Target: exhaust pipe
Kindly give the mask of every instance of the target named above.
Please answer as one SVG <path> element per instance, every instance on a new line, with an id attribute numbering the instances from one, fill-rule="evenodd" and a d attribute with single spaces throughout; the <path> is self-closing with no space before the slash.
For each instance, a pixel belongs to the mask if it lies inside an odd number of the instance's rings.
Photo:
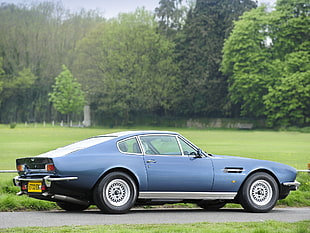
<path id="1" fill-rule="evenodd" d="M 56 195 L 51 196 L 52 199 L 58 200 L 60 201 L 72 203 L 82 205 L 88 205 L 90 201 L 82 200 L 75 198 L 67 196 L 55 194 Z"/>

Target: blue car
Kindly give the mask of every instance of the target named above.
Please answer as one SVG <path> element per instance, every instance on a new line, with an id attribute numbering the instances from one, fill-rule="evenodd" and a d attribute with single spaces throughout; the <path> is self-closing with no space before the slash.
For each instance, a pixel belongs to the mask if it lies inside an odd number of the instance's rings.
<path id="1" fill-rule="evenodd" d="M 55 202 L 63 209 L 69 211 L 82 211 L 94 204 L 104 213 L 127 213 L 134 205 L 151 205 L 171 203 L 194 203 L 207 210 L 216 210 L 222 208 L 227 203 L 240 203 L 245 210 L 252 212 L 267 212 L 272 210 L 278 200 L 287 197 L 291 190 L 297 190 L 299 184 L 295 179 L 297 173 L 295 169 L 289 166 L 275 162 L 235 157 L 211 155 L 206 153 L 178 133 L 161 131 L 127 131 L 93 137 L 34 157 L 18 158 L 16 162 L 18 176 L 14 178 L 14 184 L 22 189 L 17 195 L 25 194 L 33 198 Z"/>

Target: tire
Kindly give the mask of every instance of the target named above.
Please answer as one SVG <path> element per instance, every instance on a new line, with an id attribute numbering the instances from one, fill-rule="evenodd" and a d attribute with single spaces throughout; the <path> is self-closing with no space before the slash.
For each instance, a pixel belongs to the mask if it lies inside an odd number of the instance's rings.
<path id="1" fill-rule="evenodd" d="M 87 209 L 90 205 L 88 204 L 83 205 L 77 204 L 66 202 L 56 202 L 57 205 L 64 210 L 74 212 L 82 211 Z"/>
<path id="2" fill-rule="evenodd" d="M 198 205 L 198 206 L 206 210 L 210 211 L 214 211 L 218 210 L 222 208 L 226 205 L 226 202 L 224 201 L 202 201 L 196 204 Z"/>
<path id="3" fill-rule="evenodd" d="M 126 213 L 132 208 L 136 201 L 137 197 L 137 187 L 134 181 L 130 176 L 125 173 L 121 172 L 112 172 L 105 176 L 96 186 L 94 190 L 94 201 L 97 206 L 103 213 L 107 213 L 118 214 Z"/>
<path id="4" fill-rule="evenodd" d="M 279 197 L 279 188 L 277 183 L 274 178 L 270 175 L 266 173 L 262 172 L 258 172 L 253 174 L 246 180 L 241 189 L 240 196 L 240 203 L 245 210 L 251 212 L 263 213 L 268 212 L 273 209 L 276 204 Z"/>

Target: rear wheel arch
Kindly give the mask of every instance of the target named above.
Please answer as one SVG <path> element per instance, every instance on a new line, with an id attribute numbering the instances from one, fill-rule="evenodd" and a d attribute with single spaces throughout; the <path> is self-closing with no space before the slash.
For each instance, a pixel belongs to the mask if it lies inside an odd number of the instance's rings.
<path id="1" fill-rule="evenodd" d="M 133 207 L 137 200 L 138 194 L 138 186 L 136 181 L 134 177 L 130 173 L 126 172 L 128 170 L 120 169 L 113 169 L 103 175 L 99 180 L 93 190 L 93 201 L 102 212 L 105 213 L 119 214 L 126 213 Z"/>
<path id="2" fill-rule="evenodd" d="M 117 168 L 113 168 L 104 172 L 97 180 L 90 191 L 90 196 L 93 197 L 93 192 L 94 194 L 95 189 L 102 179 L 111 173 L 116 172 L 122 172 L 128 175 L 132 178 L 135 183 L 137 190 L 137 191 L 139 195 L 139 191 L 140 185 L 139 187 L 139 182 L 135 174 L 129 170 L 125 168 L 119 167 Z M 91 198 L 92 200 L 92 202 L 94 202 L 93 198 Z"/>
<path id="3" fill-rule="evenodd" d="M 105 172 L 99 177 L 97 181 L 92 188 L 92 192 L 97 185 L 104 177 L 113 172 L 121 172 L 125 173 L 131 177 L 134 181 L 139 192 L 139 182 L 135 174 L 131 171 L 125 168 L 121 168 L 122 167 L 118 168 L 114 168 L 109 170 Z"/>

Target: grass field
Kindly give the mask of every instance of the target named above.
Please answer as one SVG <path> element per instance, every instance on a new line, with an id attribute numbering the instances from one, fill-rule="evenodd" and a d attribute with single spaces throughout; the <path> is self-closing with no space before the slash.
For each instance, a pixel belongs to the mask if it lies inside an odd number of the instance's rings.
<path id="1" fill-rule="evenodd" d="M 215 154 L 221 154 L 262 159 L 275 161 L 287 164 L 299 169 L 307 169 L 307 164 L 310 163 L 310 134 L 297 132 L 252 131 L 230 130 L 208 130 L 177 128 L 148 128 L 149 129 L 177 131 L 207 152 Z M 56 148 L 91 136 L 120 131 L 128 130 L 123 128 L 116 129 L 98 128 L 70 128 L 34 126 L 28 126 L 18 125 L 15 129 L 11 129 L 6 125 L 0 125 L 0 170 L 7 170 L 15 169 L 15 159 L 19 157 L 30 156 L 34 156 Z M 128 225 L 106 226 L 73 226 L 46 228 L 26 228 L 0 229 L 0 232 L 146 232 L 159 232 L 163 231 L 168 232 L 238 232 L 242 231 L 253 232 L 300 232 L 310 232 L 310 221 L 294 223 L 284 223 L 269 221 L 268 222 L 248 223 L 235 223 L 217 224 L 205 223 L 176 225 L 172 224 L 166 225 Z M 17 187 L 13 187 L 12 183 L 12 179 L 16 174 L 0 174 L 0 211 L 29 210 L 44 210 L 55 208 L 54 203 L 46 202 L 33 199 L 23 196 L 18 197 L 14 194 L 19 191 Z M 287 198 L 279 203 L 280 205 L 295 206 L 310 206 L 310 176 L 305 173 L 301 173 L 298 177 L 302 184 L 299 191 L 294 192 Z M 129 130 L 139 130 L 144 128 L 130 128 Z"/>
<path id="2" fill-rule="evenodd" d="M 308 163 L 310 163 L 310 133 L 290 132 L 258 131 L 226 130 L 207 130 L 180 128 L 152 128 L 154 129 L 176 131 L 180 133 L 204 150 L 210 153 L 264 159 L 284 163 L 292 166 L 298 169 L 306 169 Z M 34 156 L 73 142 L 87 138 L 91 136 L 126 130 L 129 129 L 85 128 L 38 127 L 18 125 L 15 129 L 10 129 L 9 126 L 0 125 L 0 170 L 8 170 L 15 169 L 15 159 L 21 157 Z M 17 187 L 12 187 L 12 178 L 17 174 L 6 174 L 0 173 L 0 211 L 5 211 L 27 209 L 35 209 L 39 210 L 46 209 L 55 208 L 54 203 L 40 201 L 28 198 L 26 196 L 16 197 L 14 194 L 19 191 Z M 286 199 L 279 204 L 293 206 L 310 206 L 310 177 L 304 173 L 299 175 L 298 180 L 303 182 L 300 191 L 294 192 Z M 132 128 L 128 130 L 136 130 L 142 128 Z"/>
<path id="3" fill-rule="evenodd" d="M 263 159 L 280 162 L 290 165 L 298 169 L 306 169 L 309 162 L 310 164 L 310 133 L 290 132 L 260 131 L 224 130 L 207 130 L 176 128 L 156 128 L 154 129 L 177 131 L 207 152 L 215 154 L 230 155 Z M 7 169 L 15 169 L 15 159 L 19 157 L 30 156 L 34 156 L 58 147 L 92 136 L 113 132 L 127 130 L 129 129 L 115 129 L 71 128 L 49 127 L 40 127 L 34 128 L 30 126 L 26 127 L 22 125 L 18 125 L 14 130 L 5 125 L 0 125 L 0 170 Z M 129 130 L 142 129 L 140 128 L 134 128 Z"/>
<path id="4" fill-rule="evenodd" d="M 20 228 L 0 229 L 0 232 L 31 233 L 72 232 L 82 232 L 80 233 L 96 232 L 115 233 L 113 232 L 124 233 L 142 233 L 146 232 L 153 233 L 163 232 L 167 233 L 178 232 L 187 233 L 191 232 L 200 233 L 241 233 L 239 232 L 255 233 L 310 233 L 310 221 L 304 221 L 293 223 L 288 223 L 273 221 L 265 221 L 263 222 L 233 223 L 205 223 L 183 224 L 155 224 L 131 225 L 109 225 L 87 226 L 75 226 L 53 227 L 34 227 Z"/>

